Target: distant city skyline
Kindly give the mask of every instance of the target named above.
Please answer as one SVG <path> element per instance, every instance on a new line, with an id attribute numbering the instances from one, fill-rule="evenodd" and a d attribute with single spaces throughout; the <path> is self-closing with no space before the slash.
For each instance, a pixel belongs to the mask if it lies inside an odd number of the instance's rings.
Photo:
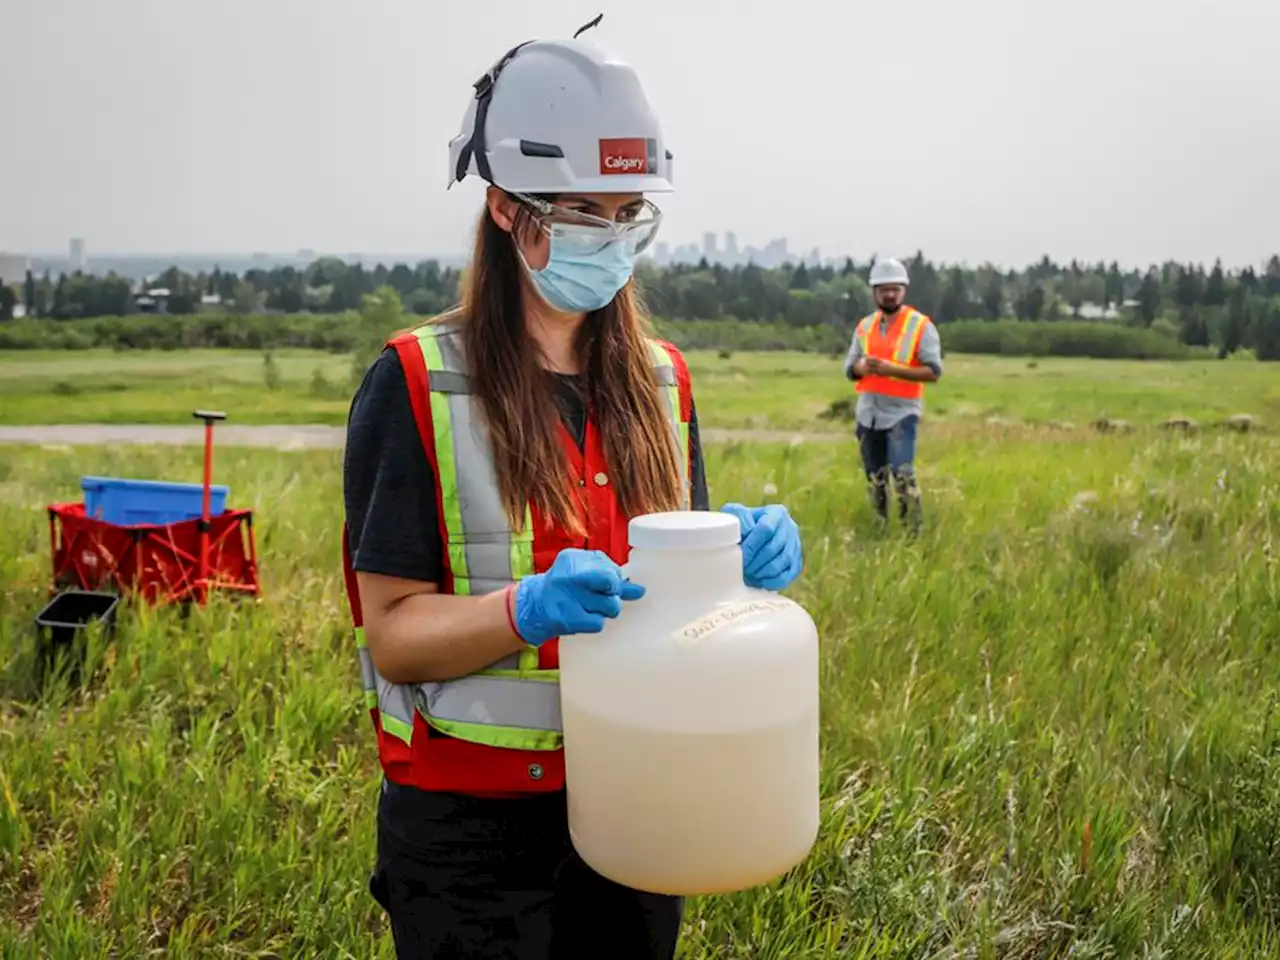
<path id="1" fill-rule="evenodd" d="M 789 239 L 784 236 L 770 239 L 762 248 L 751 244 L 739 247 L 735 230 L 706 230 L 701 233 L 701 243 L 689 240 L 659 239 L 647 253 L 657 258 L 717 256 L 730 263 L 751 256 L 787 256 L 789 251 Z M 387 251 L 372 253 L 349 251 L 338 252 L 316 248 L 304 247 L 291 250 L 249 249 L 236 250 L 162 249 L 105 249 L 95 253 L 100 258 L 146 258 L 168 256 L 203 259 L 224 255 L 243 259 L 248 258 L 271 259 L 283 257 L 294 257 L 389 255 Z M 65 260 L 77 266 L 89 262 L 95 254 L 89 247 L 88 238 L 70 237 L 65 250 L 38 248 L 9 251 L 0 251 L 0 255 L 24 256 L 44 260 Z M 467 255 L 461 247 L 457 252 L 446 254 L 401 253 L 396 255 L 464 260 Z M 718 243 L 722 235 L 725 241 L 723 249 Z"/>
<path id="2" fill-rule="evenodd" d="M 13 253 L 0 251 L 0 281 L 18 283 L 29 269 L 41 275 L 45 272 L 112 272 L 135 279 L 153 276 L 174 265 L 192 272 L 220 269 L 241 273 L 251 269 L 268 269 L 284 266 L 305 266 L 324 256 L 334 256 L 348 263 L 362 263 L 369 267 L 434 260 L 444 265 L 459 267 L 465 264 L 467 255 L 403 252 L 327 251 L 304 247 L 293 251 L 235 251 L 213 252 L 189 251 L 113 251 L 93 252 L 86 237 L 69 238 L 67 252 L 35 251 Z M 823 263 L 818 247 L 803 255 L 790 252 L 788 237 L 771 238 L 762 248 L 751 244 L 739 247 L 736 231 L 704 231 L 701 243 L 659 240 L 643 256 L 656 265 L 695 264 L 703 260 L 731 267 L 753 263 L 763 268 L 775 268 L 787 263 L 815 266 Z M 845 255 L 840 255 L 827 262 L 843 262 Z"/>
<path id="3" fill-rule="evenodd" d="M 65 250 L 0 251 L 0 282 L 19 284 L 28 269 L 39 276 L 47 272 L 115 273 L 133 279 L 150 279 L 172 266 L 191 272 L 210 272 L 216 268 L 241 274 L 252 269 L 272 269 L 287 266 L 304 267 L 319 258 L 331 256 L 352 264 L 361 263 L 370 269 L 380 263 L 387 266 L 434 260 L 445 266 L 462 267 L 469 256 L 464 252 L 442 253 L 404 251 L 336 251 L 302 247 L 292 251 L 204 251 L 192 250 L 158 251 L 92 250 L 90 237 L 70 237 Z M 917 251 L 869 251 L 865 253 L 836 252 L 825 255 L 817 245 L 803 252 L 792 251 L 788 236 L 771 238 L 761 246 L 751 243 L 741 244 L 736 230 L 705 230 L 700 241 L 659 239 L 641 256 L 656 266 L 694 265 L 702 261 L 731 268 L 751 264 L 768 270 L 788 264 L 812 266 L 837 265 L 849 259 L 862 266 L 877 256 L 912 257 Z M 1162 265 L 1168 258 L 1155 263 L 1130 263 L 1118 261 L 1125 271 Z M 1227 270 L 1265 266 L 1266 258 L 1254 263 L 1222 263 Z M 994 263 L 1001 270 L 1022 269 L 1040 259 L 1036 257 L 1024 263 Z M 975 267 L 989 261 L 958 261 L 962 266 Z M 1072 259 L 1050 258 L 1063 264 Z M 935 260 L 926 248 L 922 254 Z M 1080 256 L 1080 263 L 1094 262 Z"/>

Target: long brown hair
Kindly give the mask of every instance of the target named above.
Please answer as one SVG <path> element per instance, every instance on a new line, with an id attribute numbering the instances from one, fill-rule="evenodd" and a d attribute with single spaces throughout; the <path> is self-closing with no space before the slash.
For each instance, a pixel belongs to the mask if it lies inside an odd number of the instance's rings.
<path id="1" fill-rule="evenodd" d="M 586 532 L 576 485 L 569 476 L 569 464 L 557 435 L 559 414 L 549 377 L 539 362 L 539 351 L 526 329 L 522 304 L 522 270 L 513 235 L 497 225 L 486 205 L 481 215 L 471 263 L 463 277 L 460 307 L 428 322 L 459 322 L 474 395 L 488 424 L 497 482 L 512 529 L 522 529 L 526 504 L 533 504 L 548 522 L 582 536 Z M 588 315 L 577 334 L 576 349 L 581 362 L 584 399 L 602 438 L 610 481 L 627 516 L 678 508 L 681 478 L 663 399 L 659 391 L 646 338 L 652 335 L 650 320 L 631 280 L 609 305 Z M 523 206 L 516 218 L 515 233 L 530 226 Z"/>

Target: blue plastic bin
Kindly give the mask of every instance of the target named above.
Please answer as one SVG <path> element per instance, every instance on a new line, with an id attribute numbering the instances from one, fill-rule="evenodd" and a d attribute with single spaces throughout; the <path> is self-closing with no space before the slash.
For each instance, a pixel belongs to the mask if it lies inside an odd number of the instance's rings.
<path id="1" fill-rule="evenodd" d="M 179 483 L 87 476 L 81 480 L 86 515 L 113 525 L 162 525 L 201 517 L 203 490 L 202 484 Z M 210 517 L 224 513 L 229 487 L 224 485 L 210 485 Z"/>

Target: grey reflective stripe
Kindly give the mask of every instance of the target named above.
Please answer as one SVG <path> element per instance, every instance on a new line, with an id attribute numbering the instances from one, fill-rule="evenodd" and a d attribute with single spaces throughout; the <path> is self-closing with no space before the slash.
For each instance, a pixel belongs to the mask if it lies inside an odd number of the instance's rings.
<path id="1" fill-rule="evenodd" d="M 469 376 L 449 371 L 434 371 L 431 376 L 431 388 L 433 392 L 464 395 L 471 393 Z"/>
<path id="2" fill-rule="evenodd" d="M 684 457 L 681 447 L 681 434 L 679 428 L 679 409 L 673 409 L 674 403 L 670 389 L 662 389 L 660 393 L 667 413 L 676 461 L 678 465 L 683 463 Z M 688 478 L 682 470 L 681 479 L 681 503 L 685 502 L 688 484 Z"/>
<path id="3" fill-rule="evenodd" d="M 473 724 L 544 731 L 558 731 L 562 730 L 558 682 L 531 680 L 518 677 L 492 677 L 482 673 L 462 677 L 448 682 L 419 684 L 413 692 L 419 710 L 427 717 Z"/>
<path id="4" fill-rule="evenodd" d="M 495 670 L 516 670 L 520 667 L 521 654 L 515 652 L 490 665 L 488 669 Z"/>
<path id="5" fill-rule="evenodd" d="M 363 626 L 357 626 L 355 630 L 366 708 L 378 710 L 379 726 L 381 730 L 400 739 L 407 744 L 411 742 L 413 727 L 414 711 L 411 691 L 406 687 L 398 686 L 387 681 L 378 672 L 368 651 Z"/>
<path id="6" fill-rule="evenodd" d="M 366 707 L 377 707 L 379 726 L 384 732 L 401 740 L 406 744 L 411 744 L 415 714 L 411 688 L 390 682 L 377 671 L 366 648 L 362 647 L 360 653 L 362 671 L 366 684 Z"/>
<path id="7" fill-rule="evenodd" d="M 360 646 L 358 650 L 362 677 L 362 688 L 367 691 L 377 690 L 377 672 L 366 646 Z"/>
<path id="8" fill-rule="evenodd" d="M 451 538 L 461 537 L 465 554 L 471 594 L 479 595 L 504 589 L 516 580 L 512 565 L 512 534 L 502 502 L 494 468 L 488 427 L 471 394 L 458 334 L 450 331 L 442 333 L 436 338 L 444 364 L 443 370 L 430 372 L 431 391 L 447 393 L 454 452 L 455 480 L 461 517 L 462 531 L 449 531 Z M 532 531 L 526 530 L 517 536 L 531 541 Z"/>
<path id="9" fill-rule="evenodd" d="M 651 341 L 650 350 L 656 376 L 671 430 L 676 461 L 680 469 L 681 488 L 680 503 L 682 508 L 689 509 L 691 504 L 691 484 L 688 467 L 687 433 L 682 427 L 677 375 L 669 354 L 663 346 Z"/>
<path id="10" fill-rule="evenodd" d="M 397 733 L 394 722 L 403 724 L 402 738 L 408 743 L 412 732 L 414 720 L 414 709 L 411 689 L 407 686 L 393 683 L 376 673 L 378 688 L 378 704 L 384 727 L 388 732 Z M 394 721 L 389 725 L 388 720 Z"/>
<path id="11" fill-rule="evenodd" d="M 514 580 L 511 562 L 512 534 L 501 499 L 493 462 L 488 428 L 469 395 L 451 394 L 449 398 L 456 478 L 464 544 L 472 594 L 480 594 L 504 588 Z"/>
<path id="12" fill-rule="evenodd" d="M 434 337 L 439 348 L 443 362 L 442 366 L 436 368 L 465 378 L 468 372 L 463 355 L 460 332 L 455 326 L 440 324 L 429 332 L 423 331 L 425 335 Z"/>

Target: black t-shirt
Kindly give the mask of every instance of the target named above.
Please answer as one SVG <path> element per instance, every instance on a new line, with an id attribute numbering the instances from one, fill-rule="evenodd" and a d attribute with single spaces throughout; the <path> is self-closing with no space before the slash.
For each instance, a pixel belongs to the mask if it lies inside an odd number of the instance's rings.
<path id="1" fill-rule="evenodd" d="M 443 579 L 443 545 L 439 530 L 435 479 L 415 424 L 402 365 L 396 352 L 388 347 L 370 367 L 353 400 L 349 416 L 344 461 L 344 499 L 353 567 L 360 571 L 435 583 Z M 576 377 L 549 373 L 555 380 L 555 395 L 561 416 L 580 449 L 584 445 L 586 412 Z M 689 426 L 693 509 L 709 510 L 709 498 L 695 409 Z"/>

